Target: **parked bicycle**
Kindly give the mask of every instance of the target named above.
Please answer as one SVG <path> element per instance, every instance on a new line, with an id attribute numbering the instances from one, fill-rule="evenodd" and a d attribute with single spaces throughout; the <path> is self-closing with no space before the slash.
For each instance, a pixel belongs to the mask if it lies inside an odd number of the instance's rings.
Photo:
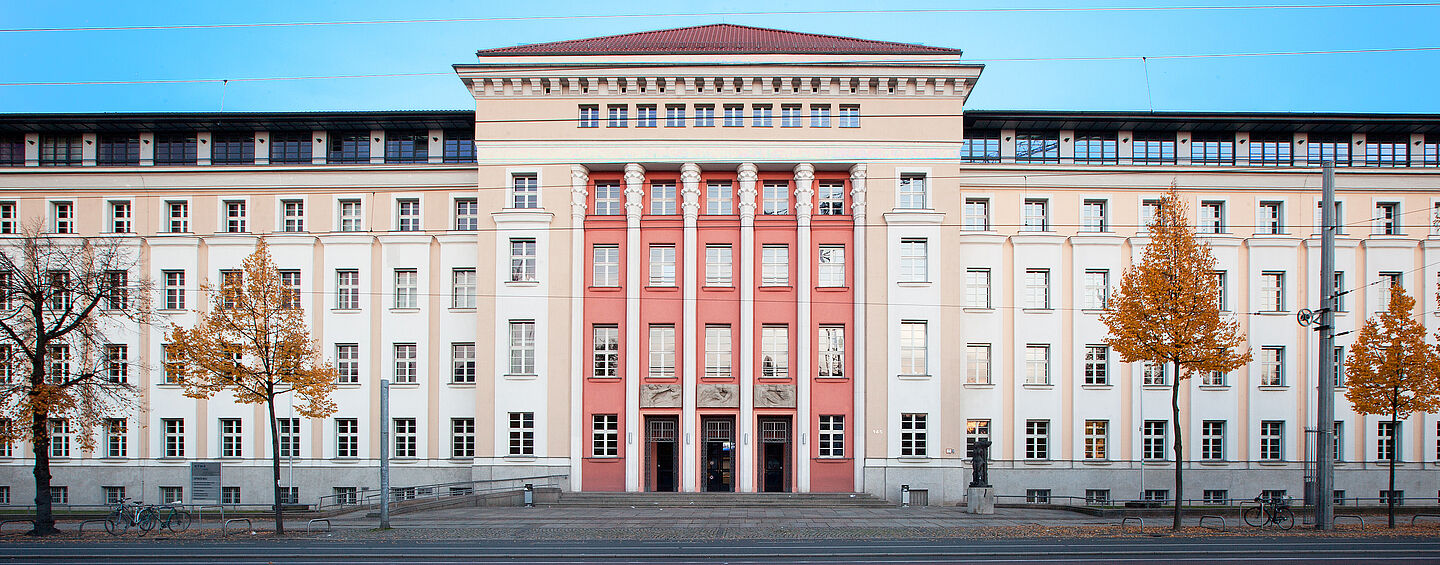
<path id="1" fill-rule="evenodd" d="M 1283 530 L 1290 530 L 1294 524 L 1294 515 L 1288 500 L 1281 498 L 1269 498 L 1258 495 L 1254 500 L 1258 506 L 1248 507 L 1242 513 L 1243 518 L 1248 526 L 1263 528 L 1272 524 Z"/>
<path id="2" fill-rule="evenodd" d="M 173 505 L 164 505 L 157 507 L 149 507 L 158 513 L 158 527 L 161 529 L 167 529 L 173 532 L 183 532 L 190 526 L 192 518 L 190 512 L 180 507 Z"/>
<path id="3" fill-rule="evenodd" d="M 158 519 L 158 514 L 155 510 L 129 498 L 125 498 L 118 502 L 105 520 L 106 531 L 117 536 L 122 534 L 132 527 L 138 528 L 142 535 L 155 527 Z"/>

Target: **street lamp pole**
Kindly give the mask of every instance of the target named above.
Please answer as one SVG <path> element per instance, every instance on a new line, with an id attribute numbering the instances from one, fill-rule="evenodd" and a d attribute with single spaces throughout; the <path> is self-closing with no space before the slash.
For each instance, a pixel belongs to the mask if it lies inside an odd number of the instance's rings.
<path id="1" fill-rule="evenodd" d="M 1319 319 L 1319 382 L 1317 388 L 1316 462 L 1315 477 L 1315 527 L 1319 530 L 1329 530 L 1333 528 L 1334 412 L 1334 391 L 1336 364 L 1334 358 L 1334 316 L 1336 297 L 1334 266 L 1335 260 L 1335 233 L 1338 220 L 1335 216 L 1334 165 L 1332 161 L 1323 161 L 1321 217 L 1322 221 L 1321 284 L 1321 307 Z"/>
<path id="2" fill-rule="evenodd" d="M 390 405 L 389 401 L 390 391 L 390 380 L 382 378 L 380 382 L 380 421 L 381 435 L 380 458 L 380 529 L 390 529 L 389 511 L 390 497 L 389 457 L 390 441 Z"/>

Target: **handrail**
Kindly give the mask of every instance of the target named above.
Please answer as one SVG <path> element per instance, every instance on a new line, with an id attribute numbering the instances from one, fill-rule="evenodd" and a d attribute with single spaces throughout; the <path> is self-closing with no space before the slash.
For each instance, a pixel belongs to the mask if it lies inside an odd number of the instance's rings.
<path id="1" fill-rule="evenodd" d="M 569 477 L 568 473 L 499 478 L 404 486 L 391 486 L 391 502 L 422 499 L 444 498 L 449 496 L 479 494 L 508 490 L 527 483 L 535 483 L 541 480 Z M 321 510 L 337 507 L 378 507 L 381 497 L 386 495 L 375 490 L 364 493 L 334 494 L 319 497 L 316 509 Z M 519 483 L 514 486 L 476 488 L 480 485 L 493 483 Z M 413 491 L 417 495 L 398 498 L 400 494 Z M 452 488 L 464 489 L 461 492 L 451 493 Z M 354 502 L 341 502 L 341 500 L 354 500 Z M 552 486 L 550 482 L 545 486 Z"/>

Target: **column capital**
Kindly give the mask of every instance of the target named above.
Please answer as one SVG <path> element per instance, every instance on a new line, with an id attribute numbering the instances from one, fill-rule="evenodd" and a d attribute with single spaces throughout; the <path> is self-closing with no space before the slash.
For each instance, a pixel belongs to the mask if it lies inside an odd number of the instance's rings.
<path id="1" fill-rule="evenodd" d="M 585 215 L 587 205 L 588 169 L 580 165 L 571 165 L 571 200 L 572 216 L 581 217 Z"/>
<path id="2" fill-rule="evenodd" d="M 699 186 L 701 171 L 699 165 L 692 163 L 684 163 L 681 168 L 681 209 L 685 219 L 689 221 L 696 219 L 700 206 L 700 200 L 701 192 Z"/>
<path id="3" fill-rule="evenodd" d="M 736 194 L 737 198 L 737 206 L 742 220 L 753 220 L 756 210 L 756 201 L 758 194 L 756 187 L 758 179 L 758 168 L 752 163 L 743 163 L 737 167 L 738 187 Z"/>
<path id="4" fill-rule="evenodd" d="M 852 215 L 858 218 L 863 218 L 866 214 L 866 198 L 867 166 L 864 162 L 853 165 L 850 169 L 851 187 L 850 193 L 851 197 Z"/>
<path id="5" fill-rule="evenodd" d="M 814 191 L 813 186 L 815 169 L 811 163 L 801 163 L 794 166 L 794 171 L 796 212 L 798 219 L 807 220 L 811 216 L 814 206 Z"/>
<path id="6" fill-rule="evenodd" d="M 638 220 L 643 211 L 643 203 L 645 170 L 643 166 L 632 162 L 624 167 L 624 178 L 626 185 L 624 192 L 625 200 L 624 206 L 626 211 L 627 219 L 633 219 Z"/>

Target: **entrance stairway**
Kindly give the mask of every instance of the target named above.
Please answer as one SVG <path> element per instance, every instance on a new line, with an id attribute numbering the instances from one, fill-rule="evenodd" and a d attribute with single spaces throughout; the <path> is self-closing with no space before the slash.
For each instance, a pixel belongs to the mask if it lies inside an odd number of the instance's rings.
<path id="1" fill-rule="evenodd" d="M 724 508 L 747 507 L 890 507 L 894 505 L 889 502 L 866 493 L 722 493 L 700 492 L 685 493 L 667 492 L 562 492 L 557 501 L 544 506 L 597 507 L 709 507 Z"/>

